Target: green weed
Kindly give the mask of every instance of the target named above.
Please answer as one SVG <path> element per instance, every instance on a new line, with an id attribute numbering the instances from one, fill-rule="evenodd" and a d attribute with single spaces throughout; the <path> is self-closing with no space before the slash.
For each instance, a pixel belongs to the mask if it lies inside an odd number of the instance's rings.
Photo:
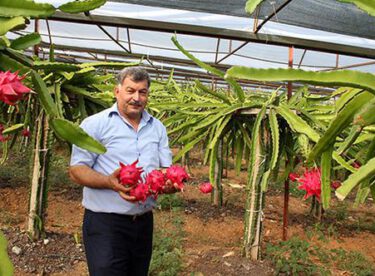
<path id="1" fill-rule="evenodd" d="M 184 234 L 183 231 L 183 222 L 178 212 L 171 210 L 171 216 L 162 223 L 165 224 L 171 224 L 170 227 L 155 228 L 153 244 L 153 253 L 151 262 L 150 267 L 150 276 L 173 276 L 178 274 L 182 267 L 182 263 L 181 259 L 182 253 L 182 239 Z"/>
<path id="2" fill-rule="evenodd" d="M 336 204 L 338 205 L 333 208 L 326 211 L 325 215 L 327 218 L 331 218 L 335 220 L 336 221 L 342 221 L 347 220 L 349 212 L 348 208 L 348 204 L 345 202 L 339 202 Z"/>
<path id="3" fill-rule="evenodd" d="M 58 187 L 58 189 L 72 187 L 77 187 L 77 184 L 74 184 L 70 179 L 68 174 L 68 170 L 70 159 L 70 157 L 65 155 L 58 152 L 53 154 L 50 161 L 50 165 L 48 179 L 49 186 L 53 189 Z"/>
<path id="4" fill-rule="evenodd" d="M 8 186 L 13 187 L 18 187 L 24 185 L 29 182 L 29 171 L 30 171 L 28 158 L 31 154 L 30 150 L 23 152 L 14 150 L 10 152 L 9 156 L 5 163 L 0 166 L 0 187 Z"/>
<path id="5" fill-rule="evenodd" d="M 306 241 L 296 237 L 294 237 L 287 241 L 280 242 L 279 244 L 273 245 L 267 245 L 266 252 L 267 258 L 271 259 L 276 267 L 276 274 L 299 275 L 331 275 L 331 272 L 334 268 L 344 272 L 349 272 L 350 275 L 367 276 L 374 275 L 375 271 L 374 265 L 361 254 L 361 253 L 353 251 L 348 251 L 341 249 L 326 249 L 316 246 L 312 246 Z"/>
<path id="6" fill-rule="evenodd" d="M 160 196 L 158 199 L 158 205 L 161 210 L 173 210 L 171 209 L 177 210 L 184 206 L 184 202 L 178 194 L 167 194 Z"/>
<path id="7" fill-rule="evenodd" d="M 374 275 L 375 271 L 374 265 L 365 258 L 361 253 L 353 251 L 346 251 L 342 249 L 331 249 L 332 260 L 335 260 L 337 267 L 341 270 L 346 271 L 350 271 L 353 275 L 364 276 L 369 276 Z"/>
<path id="8" fill-rule="evenodd" d="M 276 275 L 284 273 L 288 275 L 313 275 L 318 274 L 323 275 L 327 275 L 329 274 L 326 269 L 320 267 L 314 263 L 312 257 L 315 254 L 311 251 L 313 250 L 308 242 L 294 237 L 287 241 L 280 242 L 279 244 L 275 245 L 268 244 L 266 250 L 267 257 L 270 258 L 276 267 Z"/>

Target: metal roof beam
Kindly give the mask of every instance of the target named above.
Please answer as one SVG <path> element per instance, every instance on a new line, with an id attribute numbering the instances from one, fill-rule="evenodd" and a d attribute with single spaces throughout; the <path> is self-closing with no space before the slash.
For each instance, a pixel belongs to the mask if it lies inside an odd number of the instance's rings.
<path id="1" fill-rule="evenodd" d="M 129 58 L 134 59 L 139 59 L 144 58 L 145 55 L 132 53 L 133 54 L 129 54 L 123 51 L 111 50 L 100 49 L 90 48 L 86 48 L 74 46 L 62 45 L 55 44 L 54 49 L 58 50 L 62 50 L 76 52 L 93 53 L 121 57 Z M 149 55 L 148 58 L 154 61 L 163 62 L 167 62 L 176 65 L 190 66 L 196 68 L 197 68 L 196 64 L 192 61 L 187 59 L 169 58 L 171 57 L 159 56 Z M 232 66 L 222 64 L 206 63 L 218 69 L 225 71 Z M 45 42 L 41 42 L 40 46 L 45 48 L 49 48 L 49 44 Z"/>
<path id="2" fill-rule="evenodd" d="M 254 32 L 256 35 L 264 25 L 270 20 L 279 12 L 289 4 L 292 0 L 288 0 L 279 7 L 275 10 L 274 9 L 273 13 L 266 17 L 266 19 L 262 21 L 262 23 L 258 25 L 257 26 Z"/>

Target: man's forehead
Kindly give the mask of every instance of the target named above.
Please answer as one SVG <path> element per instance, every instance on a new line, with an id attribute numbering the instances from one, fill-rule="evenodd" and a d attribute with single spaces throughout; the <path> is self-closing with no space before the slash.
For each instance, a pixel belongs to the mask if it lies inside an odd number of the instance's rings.
<path id="1" fill-rule="evenodd" d="M 145 85 L 147 89 L 148 87 L 148 81 L 146 80 L 134 81 L 131 76 L 127 77 L 123 80 L 122 86 L 123 85 L 127 87 L 131 87 L 141 85 Z"/>

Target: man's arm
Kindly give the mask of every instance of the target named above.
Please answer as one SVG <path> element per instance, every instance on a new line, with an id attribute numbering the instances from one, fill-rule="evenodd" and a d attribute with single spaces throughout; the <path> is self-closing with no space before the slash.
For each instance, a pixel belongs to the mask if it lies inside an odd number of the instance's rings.
<path id="1" fill-rule="evenodd" d="M 106 176 L 98 172 L 87 166 L 83 165 L 78 165 L 74 166 L 70 166 L 69 171 L 69 175 L 72 180 L 80 185 L 92 188 L 99 189 L 110 189 L 120 193 L 120 196 L 126 200 L 130 201 L 134 201 L 136 197 L 130 196 L 127 193 L 132 189 L 124 186 L 120 183 L 118 176 L 120 172 L 120 168 L 116 170 L 111 174 Z"/>

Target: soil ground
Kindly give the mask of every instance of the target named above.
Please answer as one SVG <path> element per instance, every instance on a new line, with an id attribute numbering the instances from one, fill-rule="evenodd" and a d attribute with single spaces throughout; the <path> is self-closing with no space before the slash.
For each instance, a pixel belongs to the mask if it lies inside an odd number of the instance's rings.
<path id="1" fill-rule="evenodd" d="M 206 167 L 192 168 L 193 178 L 181 195 L 184 205 L 180 211 L 175 212 L 155 210 L 156 228 L 165 227 L 163 218 L 172 215 L 181 217 L 184 231 L 183 246 L 183 269 L 178 275 L 271 275 L 275 273 L 272 264 L 268 261 L 252 262 L 240 256 L 243 232 L 244 190 L 237 187 L 245 184 L 245 175 L 236 176 L 230 170 L 227 178 L 223 180 L 225 198 L 223 207 L 219 208 L 211 205 L 209 196 L 198 192 L 197 183 L 207 179 L 208 171 Z M 87 275 L 87 269 L 81 241 L 81 225 L 83 210 L 81 203 L 81 191 L 79 187 L 67 187 L 50 191 L 48 201 L 48 212 L 46 226 L 46 236 L 39 242 L 31 242 L 26 233 L 28 192 L 26 185 L 10 186 L 0 178 L 0 227 L 8 239 L 8 252 L 15 266 L 16 275 Z M 308 229 L 316 229 L 316 221 L 309 214 L 309 203 L 302 200 L 302 198 L 290 197 L 288 237 L 297 236 L 319 246 L 326 248 L 339 248 L 360 252 L 375 264 L 375 208 L 372 202 L 355 209 L 333 202 L 341 211 L 342 219 L 338 211 L 333 214 L 327 213 L 325 217 L 326 222 L 335 226 L 328 235 L 328 239 L 321 240 L 318 235 L 308 235 Z M 264 235 L 262 247 L 263 252 L 266 244 L 277 244 L 282 238 L 283 192 L 272 189 L 267 195 L 264 213 Z M 344 272 L 337 272 L 337 275 L 351 275 Z M 20 253 L 16 254 L 15 246 L 20 249 Z"/>

